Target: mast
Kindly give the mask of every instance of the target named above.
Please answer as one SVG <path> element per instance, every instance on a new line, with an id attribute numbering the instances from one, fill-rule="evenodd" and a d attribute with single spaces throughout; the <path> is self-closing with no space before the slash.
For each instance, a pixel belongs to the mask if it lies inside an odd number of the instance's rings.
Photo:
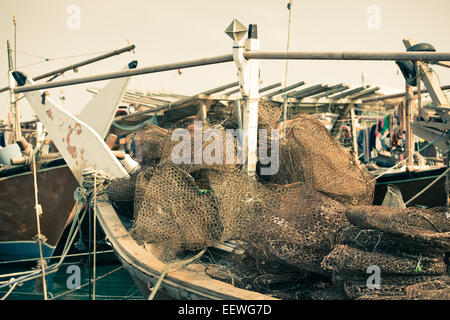
<path id="1" fill-rule="evenodd" d="M 9 134 L 8 143 L 14 143 L 21 135 L 20 120 L 17 106 L 17 102 L 18 94 L 14 94 L 15 85 L 15 81 L 12 76 L 12 72 L 15 70 L 15 66 L 13 58 L 12 53 L 11 45 L 9 40 L 7 40 L 8 62 L 8 75 L 9 85 L 10 99 L 10 103 L 11 123 L 10 121 L 12 132 L 11 130 Z"/>

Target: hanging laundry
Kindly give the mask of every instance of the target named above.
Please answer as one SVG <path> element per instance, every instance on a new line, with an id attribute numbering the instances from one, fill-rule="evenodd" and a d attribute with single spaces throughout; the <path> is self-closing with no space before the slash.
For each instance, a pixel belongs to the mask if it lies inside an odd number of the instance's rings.
<path id="1" fill-rule="evenodd" d="M 382 125 L 382 129 L 381 134 L 384 135 L 384 134 L 389 128 L 389 115 L 386 115 L 382 121 L 383 121 Z"/>
<path id="2" fill-rule="evenodd" d="M 375 123 L 370 129 L 369 138 L 369 153 L 372 152 L 372 151 L 375 147 L 376 140 L 377 126 Z"/>

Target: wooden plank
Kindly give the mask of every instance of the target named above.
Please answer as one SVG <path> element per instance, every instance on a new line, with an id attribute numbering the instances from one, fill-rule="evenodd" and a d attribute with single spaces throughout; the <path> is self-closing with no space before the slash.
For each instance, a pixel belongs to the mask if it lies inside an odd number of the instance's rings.
<path id="1" fill-rule="evenodd" d="M 342 84 L 338 84 L 330 87 L 328 88 L 330 89 L 322 93 L 313 96 L 310 98 L 314 98 L 316 99 L 324 97 L 330 96 L 336 93 L 341 92 L 348 89 L 350 87 L 346 85 Z"/>
<path id="2" fill-rule="evenodd" d="M 322 86 L 318 88 L 310 91 L 309 92 L 299 93 L 297 93 L 296 95 L 292 96 L 297 99 L 301 99 L 312 96 L 316 94 L 324 92 L 330 90 L 330 87 L 326 85 L 320 85 Z"/>
<path id="3" fill-rule="evenodd" d="M 369 87 L 368 89 L 362 90 L 348 97 L 348 98 L 353 100 L 354 99 L 358 99 L 363 97 L 374 93 L 378 90 L 379 90 L 379 87 L 375 87 L 371 88 Z"/>
<path id="4" fill-rule="evenodd" d="M 321 83 L 316 85 L 305 88 L 301 90 L 296 91 L 292 91 L 287 94 L 287 97 L 292 98 L 298 95 L 304 94 L 305 93 L 310 92 L 317 89 L 322 87 Z"/>
<path id="5" fill-rule="evenodd" d="M 361 91 L 369 87 L 370 86 L 362 86 L 357 88 L 351 89 L 349 90 L 333 96 L 329 97 L 331 99 L 338 99 L 350 96 L 351 95 Z"/>
<path id="6" fill-rule="evenodd" d="M 303 80 L 292 85 L 286 87 L 282 89 L 280 89 L 271 93 L 261 96 L 264 97 L 270 98 L 285 92 L 287 92 L 301 86 L 305 84 L 305 83 Z"/>

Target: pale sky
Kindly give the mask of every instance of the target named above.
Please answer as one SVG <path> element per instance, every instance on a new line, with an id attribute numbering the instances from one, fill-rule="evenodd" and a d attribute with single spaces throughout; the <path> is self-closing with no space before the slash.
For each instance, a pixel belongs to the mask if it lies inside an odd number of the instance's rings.
<path id="1" fill-rule="evenodd" d="M 149 66 L 232 53 L 232 40 L 223 32 L 235 17 L 245 25 L 257 24 L 262 51 L 286 51 L 289 12 L 287 8 L 288 0 L 174 0 L 168 1 L 136 0 L 0 0 L 0 87 L 8 85 L 6 40 L 14 40 L 12 17 L 16 12 L 17 20 L 17 68 L 32 77 L 127 45 L 127 39 L 136 46 L 136 56 L 126 53 L 80 69 L 78 73 L 67 72 L 61 80 L 121 70 L 127 63 L 135 58 L 139 61 L 139 67 Z M 290 51 L 405 51 L 402 40 L 408 36 L 418 42 L 429 42 L 439 51 L 450 52 L 450 0 L 343 0 L 335 1 L 317 0 L 311 1 L 293 0 Z M 308 85 L 346 83 L 360 86 L 362 71 L 365 78 L 365 83 L 400 92 L 404 89 L 404 81 L 394 62 L 342 61 L 290 61 L 289 65 L 288 84 L 304 80 Z M 186 69 L 179 75 L 174 71 L 140 76 L 145 89 L 173 92 L 190 95 L 237 80 L 235 66 L 231 63 Z M 62 89 L 66 98 L 65 107 L 72 112 L 78 112 L 92 96 L 86 92 L 86 87 L 104 87 L 105 81 L 49 90 L 52 97 L 57 101 Z M 261 74 L 264 86 L 284 80 L 284 61 L 261 61 Z M 0 92 L 0 117 L 5 119 L 9 108 L 9 94 Z M 434 66 L 442 85 L 450 85 L 450 69 Z M 30 109 L 22 102 L 23 120 L 30 119 Z M 129 88 L 141 89 L 141 84 L 135 76 L 130 83 Z M 79 9 L 79 20 L 74 14 L 69 8 Z M 38 57 L 52 58 L 57 60 L 41 63 L 44 59 Z M 96 54 L 62 59 L 56 59 L 91 53 Z"/>

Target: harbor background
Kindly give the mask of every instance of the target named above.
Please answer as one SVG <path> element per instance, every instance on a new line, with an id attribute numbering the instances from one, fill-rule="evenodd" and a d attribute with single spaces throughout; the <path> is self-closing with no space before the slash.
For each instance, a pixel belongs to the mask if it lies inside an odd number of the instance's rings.
<path id="1" fill-rule="evenodd" d="M 32 76 L 69 65 L 97 54 L 126 46 L 128 41 L 136 45 L 135 54 L 126 54 L 79 69 L 77 73 L 67 71 L 60 79 L 67 79 L 120 70 L 133 59 L 137 59 L 141 67 L 218 55 L 231 52 L 231 41 L 223 32 L 234 17 L 245 24 L 257 23 L 262 50 L 273 51 L 285 51 L 288 37 L 288 1 L 256 0 L 208 1 L 204 0 L 159 2 L 136 0 L 125 1 L 47 0 L 36 1 L 14 0 L 0 3 L 1 38 L 14 40 L 14 29 L 12 18 L 15 12 L 17 19 L 17 63 L 20 70 Z M 290 51 L 405 51 L 401 39 L 410 37 L 416 41 L 430 43 L 439 51 L 450 51 L 450 44 L 447 40 L 450 26 L 447 15 L 450 10 L 450 2 L 445 0 L 418 1 L 354 0 L 333 1 L 319 0 L 315 1 L 294 1 L 292 13 Z M 385 94 L 401 92 L 404 87 L 404 78 L 392 62 L 342 61 L 338 63 L 331 61 L 291 61 L 289 65 L 288 84 L 304 80 L 307 84 L 344 82 L 358 86 L 363 82 L 382 86 Z M 235 81 L 235 69 L 233 64 L 224 64 L 211 67 L 170 71 L 157 74 L 133 77 L 128 88 L 166 91 L 189 95 L 226 83 Z M 48 90 L 55 101 L 61 101 L 67 110 L 76 114 L 93 96 L 85 90 L 90 84 Z M 284 81 L 285 61 L 261 61 L 261 79 L 266 84 Z M 7 54 L 6 40 L 0 44 L 0 74 L 5 75 L 0 85 L 7 86 Z M 7 93 L 0 96 L 0 118 L 6 120 L 9 102 Z M 24 98 L 20 103 L 22 121 L 30 120 L 32 112 Z M 450 83 L 450 75 L 444 72 L 440 77 L 441 83 Z M 103 87 L 106 82 L 95 82 L 94 86 Z"/>

